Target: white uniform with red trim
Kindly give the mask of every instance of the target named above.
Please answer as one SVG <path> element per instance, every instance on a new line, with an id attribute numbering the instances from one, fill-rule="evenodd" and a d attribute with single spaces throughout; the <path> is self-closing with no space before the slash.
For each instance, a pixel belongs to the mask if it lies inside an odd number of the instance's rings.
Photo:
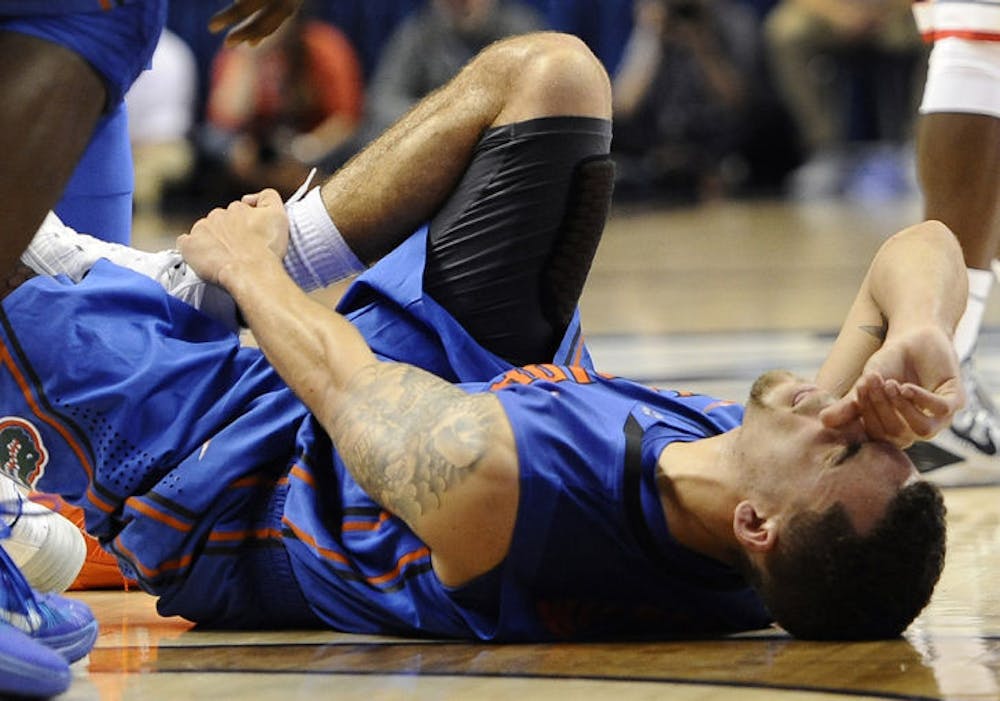
<path id="1" fill-rule="evenodd" d="M 926 41 L 935 43 L 930 58 L 926 85 L 920 113 L 949 112 L 984 114 L 1000 118 L 1000 0 L 919 0 L 914 2 L 913 9 L 918 28 Z"/>
<path id="2" fill-rule="evenodd" d="M 934 41 L 944 38 L 951 37 L 981 41 L 1000 41 L 1000 0 L 917 0 L 912 7 L 918 28 L 926 41 Z"/>

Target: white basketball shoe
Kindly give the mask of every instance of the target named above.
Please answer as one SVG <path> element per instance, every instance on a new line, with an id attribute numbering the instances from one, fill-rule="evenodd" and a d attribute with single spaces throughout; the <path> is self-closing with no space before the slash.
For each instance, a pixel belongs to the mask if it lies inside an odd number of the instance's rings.
<path id="1" fill-rule="evenodd" d="M 0 545 L 12 559 L 32 587 L 43 592 L 63 592 L 72 584 L 83 566 L 87 550 L 84 537 L 76 525 L 61 515 L 29 500 L 12 480 L 0 475 L 0 518 L 10 531 L 7 538 L 0 540 Z"/>
<path id="2" fill-rule="evenodd" d="M 220 287 L 207 283 L 198 277 L 185 262 L 177 250 L 167 250 L 153 253 L 141 251 L 121 244 L 107 242 L 76 231 L 62 222 L 56 214 L 50 212 L 27 249 L 21 257 L 22 262 L 37 273 L 48 275 L 64 274 L 75 282 L 79 282 L 97 261 L 102 258 L 151 278 L 163 286 L 170 295 L 191 305 L 235 331 L 239 329 L 237 308 L 230 295 Z"/>
<path id="3" fill-rule="evenodd" d="M 1000 414 L 974 364 L 970 357 L 961 363 L 961 374 L 966 393 L 966 406 L 956 413 L 950 426 L 930 441 L 916 443 L 906 451 L 924 478 L 941 486 L 971 486 L 1000 484 Z"/>

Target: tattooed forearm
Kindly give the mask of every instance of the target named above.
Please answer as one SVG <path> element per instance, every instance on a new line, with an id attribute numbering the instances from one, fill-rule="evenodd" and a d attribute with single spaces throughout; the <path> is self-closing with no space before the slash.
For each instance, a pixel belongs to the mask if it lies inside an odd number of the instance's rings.
<path id="1" fill-rule="evenodd" d="M 498 401 L 490 395 L 470 395 L 419 369 L 402 364 L 380 363 L 363 370 L 350 384 L 350 398 L 328 426 L 332 440 L 352 475 L 373 499 L 408 522 L 439 507 L 447 492 L 475 470 L 486 452 L 491 425 L 502 413 Z"/>
<path id="2" fill-rule="evenodd" d="M 883 314 L 881 320 L 881 325 L 863 325 L 859 326 L 860 330 L 874 337 L 880 341 L 884 341 L 887 335 L 888 329 L 888 318 Z"/>

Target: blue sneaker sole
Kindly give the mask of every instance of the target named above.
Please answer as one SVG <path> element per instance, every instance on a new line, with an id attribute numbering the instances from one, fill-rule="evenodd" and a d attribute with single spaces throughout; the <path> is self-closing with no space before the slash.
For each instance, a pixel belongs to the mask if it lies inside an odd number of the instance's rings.
<path id="1" fill-rule="evenodd" d="M 48 697 L 60 694 L 69 688 L 72 676 L 68 665 L 64 658 L 20 632 L 5 625 L 0 627 L 0 695 L 7 699 L 10 695 L 33 697 Z"/>
<path id="2" fill-rule="evenodd" d="M 72 631 L 58 635 L 42 636 L 33 636 L 34 640 L 59 653 L 67 662 L 72 663 L 87 655 L 94 646 L 98 633 L 98 624 L 96 620 L 91 620 L 88 624 Z"/>

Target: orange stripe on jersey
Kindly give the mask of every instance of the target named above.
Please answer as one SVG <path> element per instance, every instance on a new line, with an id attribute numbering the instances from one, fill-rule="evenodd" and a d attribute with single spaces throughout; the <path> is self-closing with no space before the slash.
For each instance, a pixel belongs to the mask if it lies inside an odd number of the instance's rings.
<path id="1" fill-rule="evenodd" d="M 703 409 L 703 413 L 707 413 L 717 408 L 729 406 L 736 404 L 736 402 L 728 400 L 719 400 L 709 404 Z"/>
<path id="2" fill-rule="evenodd" d="M 321 556 L 344 565 L 351 565 L 350 561 L 344 556 L 338 552 L 331 549 L 320 546 L 312 536 L 306 533 L 292 523 L 287 517 L 283 517 L 282 521 L 293 533 L 298 539 L 311 547 Z"/>
<path id="3" fill-rule="evenodd" d="M 114 506 L 96 494 L 92 485 L 87 490 L 86 497 L 91 504 L 95 506 L 100 510 L 106 513 L 112 513 L 114 510 Z"/>
<path id="4" fill-rule="evenodd" d="M 524 372 L 519 367 L 506 372 L 503 379 L 491 385 L 490 389 L 494 391 L 502 389 L 515 384 L 521 384 L 526 385 L 532 383 L 534 378 L 530 375 Z"/>
<path id="5" fill-rule="evenodd" d="M 391 516 L 388 512 L 382 511 L 376 521 L 346 521 L 342 523 L 342 531 L 374 531 L 379 529 L 384 522 L 388 520 Z"/>
<path id="6" fill-rule="evenodd" d="M 5 365 L 19 387 L 28 405 L 36 416 L 59 433 L 76 455 L 89 481 L 93 481 L 93 467 L 89 462 L 83 449 L 62 423 L 45 413 L 38 404 L 35 399 L 28 383 L 19 369 L 15 364 L 12 356 L 6 345 L 0 342 L 0 360 Z"/>
<path id="7" fill-rule="evenodd" d="M 102 10 L 106 11 L 112 9 L 113 5 L 113 0 L 99 0 L 100 5 Z"/>
<path id="8" fill-rule="evenodd" d="M 149 504 L 140 500 L 139 498 L 133 497 L 125 500 L 125 505 L 133 509 L 158 522 L 168 526 L 178 531 L 187 533 L 191 528 L 191 525 L 182 521 L 175 517 L 160 511 Z"/>
<path id="9" fill-rule="evenodd" d="M 396 578 L 406 566 L 412 562 L 430 556 L 430 550 L 425 545 L 404 555 L 398 560 L 394 569 L 381 575 L 370 577 L 363 577 L 366 582 L 373 585 L 378 585 Z M 283 517 L 282 521 L 296 536 L 299 540 L 307 544 L 323 557 L 345 565 L 351 566 L 350 562 L 345 556 L 331 549 L 319 546 L 314 538 L 294 525 L 287 517 Z"/>
<path id="10" fill-rule="evenodd" d="M 313 475 L 308 472 L 298 465 L 294 465 L 291 469 L 289 474 L 299 479 L 311 487 L 315 489 L 316 485 Z"/>
<path id="11" fill-rule="evenodd" d="M 574 351 L 573 358 L 571 364 L 575 366 L 581 363 L 584 345 L 584 340 L 582 334 L 578 339 L 576 347 Z"/>
<path id="12" fill-rule="evenodd" d="M 120 555 L 124 556 L 133 567 L 140 572 L 145 579 L 151 579 L 164 573 L 181 569 L 189 566 L 193 559 L 193 556 L 189 554 L 178 559 L 162 562 L 158 568 L 154 569 L 149 568 L 143 565 L 134 554 L 121 544 L 120 536 L 114 540 L 115 549 Z"/>
<path id="13" fill-rule="evenodd" d="M 575 365 L 567 367 L 567 369 L 576 381 L 580 384 L 588 384 L 592 383 L 592 379 L 587 371 L 579 366 Z"/>
<path id="14" fill-rule="evenodd" d="M 282 536 L 280 530 L 269 528 L 262 528 L 258 529 L 233 531 L 212 531 L 209 536 L 209 541 L 214 542 L 231 542 L 248 540 L 252 539 L 259 540 L 267 540 L 272 539 L 279 540 Z"/>
<path id="15" fill-rule="evenodd" d="M 232 481 L 227 488 L 234 489 L 259 486 L 282 486 L 288 484 L 288 479 L 287 475 L 279 478 L 275 480 L 271 477 L 264 475 L 251 475 Z"/>
<path id="16" fill-rule="evenodd" d="M 563 381 L 569 379 L 566 373 L 561 367 L 551 364 L 533 364 L 522 367 L 522 369 L 536 378 L 540 380 L 544 380 Z"/>
<path id="17" fill-rule="evenodd" d="M 261 485 L 265 483 L 265 477 L 257 475 L 252 475 L 235 480 L 229 484 L 229 489 L 236 489 Z"/>
<path id="18" fill-rule="evenodd" d="M 397 578 L 405 566 L 414 561 L 429 556 L 431 551 L 425 546 L 406 554 L 398 560 L 395 568 L 391 571 L 379 576 L 375 577 L 366 578 L 369 583 L 374 584 L 380 584 Z"/>

